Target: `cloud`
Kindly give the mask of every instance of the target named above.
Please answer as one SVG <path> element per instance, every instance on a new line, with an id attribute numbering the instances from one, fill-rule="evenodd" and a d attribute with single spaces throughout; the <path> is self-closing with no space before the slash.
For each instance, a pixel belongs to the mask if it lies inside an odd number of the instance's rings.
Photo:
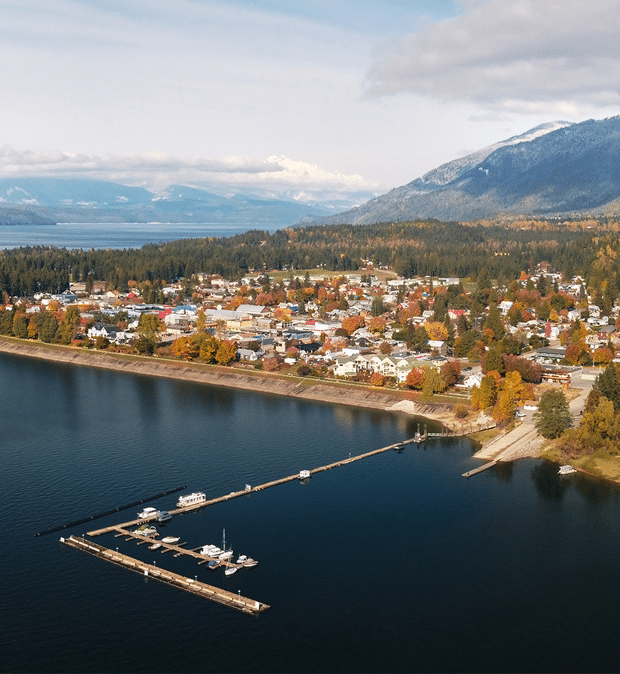
<path id="1" fill-rule="evenodd" d="M 529 114 L 552 111 L 563 116 L 578 116 L 583 106 L 614 106 L 620 104 L 617 74 L 620 69 L 620 6 L 616 0 L 593 0 L 585 4 L 579 0 L 487 0 L 480 2 L 462 2 L 465 10 L 460 16 L 424 26 L 418 33 L 407 36 L 395 48 L 376 59 L 366 76 L 367 95 L 377 97 L 408 92 L 443 100 L 471 102 L 488 108 Z"/>
<path id="2" fill-rule="evenodd" d="M 108 180 L 130 185 L 138 185 L 157 190 L 171 184 L 181 184 L 192 186 L 216 185 L 228 189 L 258 187 L 276 192 L 294 189 L 328 189 L 343 193 L 374 189 L 378 186 L 366 180 L 360 175 L 349 175 L 327 170 L 312 164 L 291 160 L 284 156 L 272 156 L 263 161 L 241 156 L 235 156 L 210 159 L 198 156 L 180 157 L 157 151 L 137 154 L 102 157 L 95 155 L 77 154 L 58 151 L 19 151 L 6 145 L 0 148 L 0 177 L 44 176 L 49 177 L 81 177 L 91 179 Z"/>

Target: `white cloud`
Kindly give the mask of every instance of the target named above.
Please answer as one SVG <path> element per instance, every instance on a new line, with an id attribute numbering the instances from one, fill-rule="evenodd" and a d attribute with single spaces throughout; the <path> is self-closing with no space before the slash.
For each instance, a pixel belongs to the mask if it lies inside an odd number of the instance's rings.
<path id="1" fill-rule="evenodd" d="M 149 152 L 137 154 L 102 157 L 95 155 L 75 154 L 56 151 L 18 151 L 9 146 L 0 147 L 0 177 L 44 176 L 49 177 L 79 177 L 119 182 L 124 184 L 144 186 L 155 191 L 171 184 L 182 184 L 190 186 L 203 186 L 208 184 L 227 189 L 258 187 L 276 192 L 294 189 L 327 190 L 343 194 L 365 190 L 374 190 L 378 186 L 359 175 L 347 175 L 304 162 L 295 161 L 283 156 L 271 156 L 265 160 L 236 156 L 209 159 L 198 156 L 188 157 L 177 157 L 161 152 Z"/>
<path id="2" fill-rule="evenodd" d="M 465 11 L 462 15 L 425 26 L 417 33 L 404 38 L 394 50 L 377 59 L 367 75 L 367 92 L 371 97 L 410 92 L 448 101 L 465 101 L 495 109 L 528 114 L 551 113 L 563 116 L 577 117 L 588 106 L 611 106 L 620 104 L 617 74 L 620 69 L 620 6 L 616 0 L 592 0 L 586 4 L 580 0 L 488 0 L 464 3 Z"/>

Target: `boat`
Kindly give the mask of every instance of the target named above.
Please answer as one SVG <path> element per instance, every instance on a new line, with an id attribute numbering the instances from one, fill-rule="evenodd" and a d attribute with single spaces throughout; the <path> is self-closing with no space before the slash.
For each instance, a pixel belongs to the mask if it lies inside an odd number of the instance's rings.
<path id="1" fill-rule="evenodd" d="M 154 550 L 158 549 L 163 545 L 159 542 L 158 542 L 149 546 L 149 550 Z"/>
<path id="2" fill-rule="evenodd" d="M 233 555 L 233 551 L 229 549 L 229 551 L 222 552 L 219 556 L 220 561 L 221 560 L 227 560 L 231 559 Z"/>
<path id="3" fill-rule="evenodd" d="M 144 519 L 152 517 L 160 514 L 158 510 L 156 508 L 152 507 L 147 507 L 137 514 L 139 519 Z"/>
<path id="4" fill-rule="evenodd" d="M 238 571 L 237 567 L 232 566 L 228 566 L 225 570 L 225 575 L 230 576 L 228 575 L 232 575 Z"/>
<path id="5" fill-rule="evenodd" d="M 162 511 L 157 515 L 156 520 L 159 523 L 163 523 L 171 520 L 172 519 L 172 515 L 167 511 Z"/>
<path id="6" fill-rule="evenodd" d="M 212 560 L 208 562 L 207 567 L 212 570 L 220 566 L 220 564 L 221 564 L 219 560 Z"/>
<path id="7" fill-rule="evenodd" d="M 566 475 L 578 472 L 572 466 L 568 465 L 564 465 L 559 468 L 558 473 L 560 475 Z"/>
<path id="8" fill-rule="evenodd" d="M 166 543 L 171 544 L 177 543 L 180 539 L 180 537 L 168 536 L 166 537 L 161 539 L 162 543 Z"/>
<path id="9" fill-rule="evenodd" d="M 236 562 L 237 564 L 241 564 L 248 559 L 246 555 L 240 555 Z"/>
<path id="10" fill-rule="evenodd" d="M 194 492 L 189 494 L 180 496 L 177 503 L 177 507 L 179 508 L 191 506 L 206 502 L 206 494 L 203 492 Z"/>
<path id="11" fill-rule="evenodd" d="M 258 563 L 257 561 L 251 558 L 248 558 L 241 563 L 245 567 L 253 567 L 257 565 Z"/>
<path id="12" fill-rule="evenodd" d="M 151 536 L 157 534 L 157 530 L 154 526 L 150 526 L 146 524 L 143 524 L 134 531 L 134 533 L 143 536 Z"/>

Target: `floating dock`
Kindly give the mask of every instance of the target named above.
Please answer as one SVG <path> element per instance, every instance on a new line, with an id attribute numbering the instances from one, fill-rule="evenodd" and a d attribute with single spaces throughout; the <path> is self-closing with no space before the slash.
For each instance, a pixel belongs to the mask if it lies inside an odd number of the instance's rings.
<path id="1" fill-rule="evenodd" d="M 138 573 L 142 575 L 167 584 L 218 603 L 225 605 L 250 615 L 257 615 L 267 609 L 269 605 L 227 591 L 158 567 L 154 565 L 150 565 L 131 557 L 79 537 L 72 536 L 59 539 L 62 543 Z"/>
<path id="2" fill-rule="evenodd" d="M 282 484 L 300 479 L 300 473 L 292 475 L 265 483 L 248 489 L 249 484 L 242 490 L 237 491 L 199 503 L 174 509 L 168 511 L 171 515 L 175 515 L 201 509 L 219 503 L 243 496 Z M 417 434 L 414 438 L 409 439 L 355 456 L 350 456 L 345 459 L 304 472 L 312 475 L 374 456 L 388 451 L 398 449 L 408 444 L 418 444 L 425 441 L 427 434 L 421 435 Z M 136 519 L 118 525 L 114 525 L 87 532 L 89 536 L 97 536 L 109 533 L 113 531 L 118 531 L 119 527 L 123 529 L 136 525 L 143 524 L 156 519 L 156 514 L 148 518 Z"/>
<path id="3" fill-rule="evenodd" d="M 496 465 L 499 461 L 493 460 L 478 467 L 466 472 L 462 474 L 462 476 L 468 478 L 474 475 L 484 471 Z"/>

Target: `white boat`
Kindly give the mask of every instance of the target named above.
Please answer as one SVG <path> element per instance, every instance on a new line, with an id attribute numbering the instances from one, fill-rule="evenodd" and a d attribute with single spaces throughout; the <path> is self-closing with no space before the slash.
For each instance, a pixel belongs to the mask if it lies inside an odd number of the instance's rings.
<path id="1" fill-rule="evenodd" d="M 158 533 L 155 527 L 144 524 L 137 529 L 133 532 L 142 536 L 151 536 Z"/>
<path id="2" fill-rule="evenodd" d="M 572 474 L 578 472 L 572 466 L 568 465 L 564 465 L 559 468 L 558 474 L 563 475 Z"/>
<path id="3" fill-rule="evenodd" d="M 160 514 L 160 513 L 156 508 L 152 507 L 147 507 L 142 510 L 142 511 L 138 513 L 138 518 L 143 519 L 149 518 Z"/>
<path id="4" fill-rule="evenodd" d="M 219 555 L 219 559 L 222 560 L 227 560 L 231 559 L 233 555 L 233 551 L 232 550 L 228 550 L 228 551 L 223 552 Z"/>
<path id="5" fill-rule="evenodd" d="M 172 520 L 172 515 L 168 512 L 166 511 L 162 511 L 157 514 L 156 520 L 158 523 L 162 523 Z"/>
<path id="6" fill-rule="evenodd" d="M 248 559 L 246 555 L 240 555 L 236 562 L 237 564 L 241 564 Z"/>
<path id="7" fill-rule="evenodd" d="M 180 539 L 180 537 L 179 537 L 168 536 L 160 540 L 164 543 L 172 544 L 177 543 Z"/>
<path id="8" fill-rule="evenodd" d="M 257 561 L 251 558 L 248 558 L 241 564 L 245 567 L 253 567 L 257 565 L 258 563 Z"/>
<path id="9" fill-rule="evenodd" d="M 231 575 L 232 575 L 237 572 L 237 567 L 230 566 L 226 568 L 224 573 L 228 576 Z"/>
<path id="10" fill-rule="evenodd" d="M 180 496 L 177 503 L 177 507 L 181 508 L 198 504 L 206 502 L 206 494 L 203 492 L 194 492 L 187 495 Z"/>
<path id="11" fill-rule="evenodd" d="M 152 545 L 149 546 L 149 550 L 155 550 L 160 548 L 161 547 L 161 543 L 157 542 Z"/>

